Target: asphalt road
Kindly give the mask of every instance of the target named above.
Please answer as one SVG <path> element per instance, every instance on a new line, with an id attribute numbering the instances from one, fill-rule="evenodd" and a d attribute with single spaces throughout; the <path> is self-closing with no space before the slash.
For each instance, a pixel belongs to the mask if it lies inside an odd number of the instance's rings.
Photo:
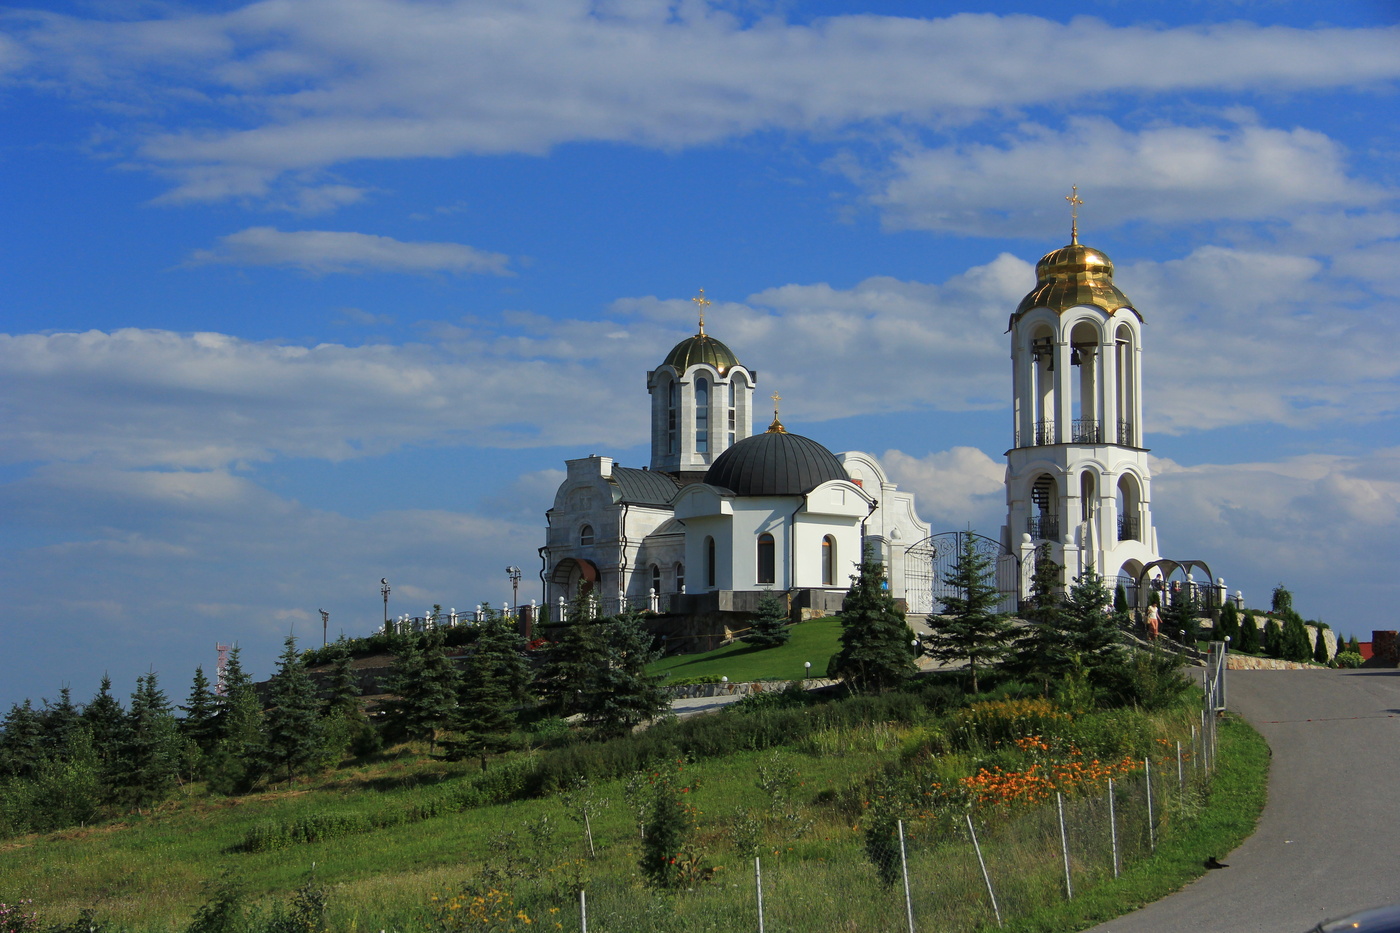
<path id="1" fill-rule="evenodd" d="M 1259 730 L 1273 750 L 1268 801 L 1256 832 L 1233 853 L 1213 853 L 1231 867 L 1209 872 L 1179 892 L 1141 910 L 1094 928 L 1090 933 L 1303 933 L 1320 921 L 1374 906 L 1400 902 L 1400 670 L 1317 671 L 1230 671 L 1227 702 Z"/>

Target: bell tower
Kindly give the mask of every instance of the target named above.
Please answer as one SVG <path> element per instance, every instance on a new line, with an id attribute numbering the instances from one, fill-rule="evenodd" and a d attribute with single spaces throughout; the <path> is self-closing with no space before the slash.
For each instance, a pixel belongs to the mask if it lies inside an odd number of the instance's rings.
<path id="1" fill-rule="evenodd" d="M 1010 317 L 1014 424 L 1013 447 L 1007 451 L 1006 484 L 1008 515 L 1002 542 L 1024 557 L 1048 543 L 1052 558 L 1066 568 L 1066 584 L 1091 564 L 1111 587 L 1119 575 L 1135 581 L 1142 567 L 1159 556 L 1150 508 L 1150 470 L 1143 438 L 1141 376 L 1143 318 L 1113 282 L 1113 264 L 1105 254 L 1078 242 L 1077 209 L 1082 203 L 1075 187 L 1068 199 L 1072 208 L 1071 243 L 1044 256 L 1036 266 L 1037 283 Z"/>
<path id="2" fill-rule="evenodd" d="M 693 300 L 700 312 L 697 333 L 676 344 L 659 367 L 648 373 L 647 381 L 652 413 L 652 452 L 650 469 L 670 473 L 685 482 L 700 482 L 716 457 L 738 441 L 752 435 L 752 395 L 758 374 L 744 367 L 728 347 L 705 332 L 705 310 L 711 305 L 702 288 Z"/>

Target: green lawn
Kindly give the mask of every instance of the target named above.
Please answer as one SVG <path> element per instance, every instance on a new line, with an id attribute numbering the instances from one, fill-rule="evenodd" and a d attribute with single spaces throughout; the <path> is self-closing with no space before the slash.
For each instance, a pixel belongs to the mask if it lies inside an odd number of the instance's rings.
<path id="1" fill-rule="evenodd" d="M 733 683 L 760 680 L 794 680 L 804 677 L 804 662 L 811 662 L 811 677 L 825 677 L 828 659 L 839 650 L 840 620 L 833 616 L 801 623 L 790 627 L 793 636 L 786 645 L 774 648 L 759 649 L 739 643 L 705 653 L 673 656 L 661 660 L 650 666 L 649 671 L 670 673 L 672 680 L 708 676 L 725 676 Z"/>

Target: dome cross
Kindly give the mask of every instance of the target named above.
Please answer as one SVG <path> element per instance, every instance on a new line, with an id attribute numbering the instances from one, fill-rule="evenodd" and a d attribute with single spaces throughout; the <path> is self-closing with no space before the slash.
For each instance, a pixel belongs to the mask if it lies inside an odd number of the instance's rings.
<path id="1" fill-rule="evenodd" d="M 1064 197 L 1071 204 L 1072 210 L 1072 231 L 1071 244 L 1077 244 L 1077 210 L 1084 202 L 1077 196 L 1077 185 L 1072 185 L 1072 195 Z"/>
<path id="2" fill-rule="evenodd" d="M 699 335 L 704 336 L 705 316 L 705 309 L 713 303 L 705 297 L 704 289 L 700 288 L 697 296 L 691 299 L 699 307 Z"/>

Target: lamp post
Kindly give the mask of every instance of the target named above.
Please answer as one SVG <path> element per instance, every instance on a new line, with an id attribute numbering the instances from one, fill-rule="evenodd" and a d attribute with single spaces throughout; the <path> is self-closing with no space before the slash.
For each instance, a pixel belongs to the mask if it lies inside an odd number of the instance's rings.
<path id="1" fill-rule="evenodd" d="M 812 665 L 810 661 L 804 663 L 804 679 L 810 679 L 810 670 Z"/>
<path id="2" fill-rule="evenodd" d="M 512 585 L 513 596 L 512 603 L 512 610 L 517 609 L 519 604 L 518 599 L 518 589 L 522 574 L 521 569 L 517 566 L 512 565 L 505 568 Z"/>
<path id="3" fill-rule="evenodd" d="M 322 618 L 323 624 L 323 649 L 327 644 L 327 639 L 328 621 L 329 615 L 328 611 L 322 609 L 318 610 Z"/>
<path id="4" fill-rule="evenodd" d="M 389 632 L 389 624 L 387 608 L 391 587 L 386 578 L 381 578 L 381 585 L 380 589 L 383 601 L 384 609 L 384 631 Z"/>

